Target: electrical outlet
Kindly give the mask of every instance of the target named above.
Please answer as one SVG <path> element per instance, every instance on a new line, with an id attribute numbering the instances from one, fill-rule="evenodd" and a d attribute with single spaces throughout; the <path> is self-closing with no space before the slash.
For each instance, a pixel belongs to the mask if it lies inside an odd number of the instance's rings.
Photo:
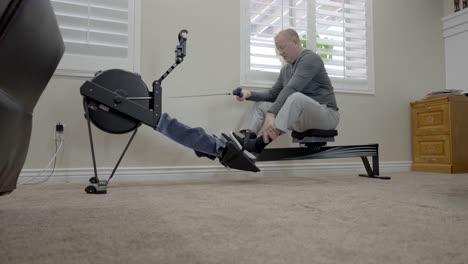
<path id="1" fill-rule="evenodd" d="M 64 132 L 64 125 L 61 123 L 59 121 L 56 125 L 56 132 Z"/>
<path id="2" fill-rule="evenodd" d="M 55 140 L 58 141 L 63 141 L 64 139 L 64 131 L 65 125 L 59 122 L 57 122 L 57 124 L 55 126 Z"/>

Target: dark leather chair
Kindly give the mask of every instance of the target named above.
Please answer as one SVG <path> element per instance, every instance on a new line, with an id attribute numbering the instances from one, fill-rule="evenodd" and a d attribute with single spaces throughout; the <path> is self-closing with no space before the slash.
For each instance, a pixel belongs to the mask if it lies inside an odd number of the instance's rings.
<path id="1" fill-rule="evenodd" d="M 35 106 L 53 74 L 64 53 L 64 45 L 52 7 L 49 0 L 0 0 L 0 195 L 9 193 L 15 189 L 18 177 L 23 167 L 28 151 L 32 125 L 33 113 Z"/>

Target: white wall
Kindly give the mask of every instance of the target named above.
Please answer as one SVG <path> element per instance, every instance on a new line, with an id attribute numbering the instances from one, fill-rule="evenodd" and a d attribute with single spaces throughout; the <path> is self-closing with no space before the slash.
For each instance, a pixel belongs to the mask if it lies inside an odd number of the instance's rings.
<path id="1" fill-rule="evenodd" d="M 375 95 L 337 94 L 342 120 L 339 129 L 338 144 L 380 143 L 381 161 L 411 161 L 410 101 L 418 99 L 430 91 L 444 88 L 444 55 L 441 22 L 444 10 L 439 0 L 374 0 L 373 7 L 374 11 Z M 240 55 L 239 26 L 240 10 L 238 1 L 220 0 L 191 1 L 187 0 L 171 1 L 160 1 L 142 0 L 142 55 L 141 62 L 142 76 L 149 86 L 158 77 L 173 63 L 178 31 L 183 28 L 189 29 L 187 56 L 185 62 L 169 75 L 163 84 L 163 110 L 189 125 L 203 127 L 210 133 L 218 133 L 238 128 L 240 120 L 248 105 L 238 103 L 231 97 L 210 97 L 194 99 L 172 99 L 167 97 L 178 95 L 229 92 L 239 84 Z M 86 126 L 79 89 L 84 79 L 57 76 L 53 78 L 40 100 L 35 112 L 33 130 L 29 153 L 25 168 L 42 168 L 51 157 L 54 149 L 52 137 L 54 124 L 58 121 L 66 123 L 65 134 L 66 139 L 64 151 L 59 158 L 57 166 L 61 168 L 88 168 L 92 167 Z M 183 166 L 215 164 L 209 160 L 197 159 L 190 150 L 176 144 L 148 127 L 142 127 L 121 166 L 128 167 Z M 117 158 L 129 135 L 109 135 L 95 129 L 98 165 L 102 167 L 110 167 Z M 284 137 L 275 145 L 289 145 L 290 138 Z"/>

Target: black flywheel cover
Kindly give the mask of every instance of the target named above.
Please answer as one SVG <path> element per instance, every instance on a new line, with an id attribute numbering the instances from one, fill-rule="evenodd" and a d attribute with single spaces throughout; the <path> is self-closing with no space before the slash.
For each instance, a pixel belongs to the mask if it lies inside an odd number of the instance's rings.
<path id="1" fill-rule="evenodd" d="M 116 134 L 122 134 L 132 131 L 141 125 L 141 121 L 137 120 L 111 108 L 105 106 L 90 98 L 84 97 L 84 107 L 88 106 L 88 110 L 90 121 L 98 128 L 106 132 Z M 90 81 L 120 95 L 125 95 L 125 97 L 149 97 L 149 91 L 146 85 L 138 74 L 118 69 L 112 69 L 101 72 Z M 134 100 L 134 102 L 141 105 L 146 108 L 149 108 L 150 100 L 145 99 L 143 100 Z"/>

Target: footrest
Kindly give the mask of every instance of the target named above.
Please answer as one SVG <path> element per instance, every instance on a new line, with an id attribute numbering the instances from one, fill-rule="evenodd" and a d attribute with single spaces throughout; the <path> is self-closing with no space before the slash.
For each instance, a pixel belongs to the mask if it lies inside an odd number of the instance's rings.
<path id="1" fill-rule="evenodd" d="M 223 133 L 222 134 L 226 141 L 225 150 L 223 156 L 219 158 L 221 164 L 227 167 L 239 170 L 255 172 L 259 172 L 260 170 L 255 164 L 255 162 L 248 157 L 243 152 L 243 150 L 238 148 L 237 146 L 229 136 Z"/>

